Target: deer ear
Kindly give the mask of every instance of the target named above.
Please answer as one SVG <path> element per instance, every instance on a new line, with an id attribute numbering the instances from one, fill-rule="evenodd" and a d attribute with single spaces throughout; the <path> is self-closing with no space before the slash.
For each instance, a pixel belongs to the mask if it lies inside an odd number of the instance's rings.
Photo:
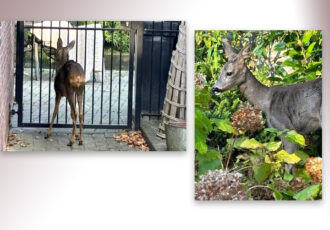
<path id="1" fill-rule="evenodd" d="M 67 47 L 68 49 L 69 50 L 70 50 L 74 47 L 75 43 L 74 39 L 73 41 L 70 42 Z"/>
<path id="2" fill-rule="evenodd" d="M 57 49 L 61 49 L 63 47 L 63 43 L 61 38 L 58 38 L 57 45 Z"/>
<path id="3" fill-rule="evenodd" d="M 249 42 L 240 52 L 239 54 L 240 58 L 247 59 L 249 56 L 249 50 L 251 46 L 251 45 Z"/>
<path id="4" fill-rule="evenodd" d="M 236 57 L 237 53 L 231 46 L 229 42 L 226 40 L 222 40 L 223 45 L 225 53 L 226 53 L 229 59 L 234 59 Z"/>

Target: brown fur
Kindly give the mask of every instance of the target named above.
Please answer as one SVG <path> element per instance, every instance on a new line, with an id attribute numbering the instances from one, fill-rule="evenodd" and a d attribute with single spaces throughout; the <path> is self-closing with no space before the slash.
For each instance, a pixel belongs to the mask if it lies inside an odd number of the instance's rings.
<path id="1" fill-rule="evenodd" d="M 56 75 L 54 85 L 55 90 L 56 94 L 56 101 L 51 123 L 49 128 L 46 134 L 45 138 L 48 138 L 51 134 L 52 127 L 55 119 L 57 115 L 60 101 L 62 97 L 66 97 L 68 100 L 70 106 L 73 125 L 72 135 L 68 144 L 68 146 L 72 146 L 76 136 L 79 141 L 79 145 L 83 144 L 82 132 L 83 122 L 82 99 L 85 83 L 85 76 L 84 71 L 80 64 L 72 60 L 68 61 L 68 53 L 70 49 L 74 47 L 74 42 L 72 42 L 66 47 L 62 47 L 62 41 L 59 37 L 57 45 L 56 60 Z M 78 136 L 76 133 L 76 123 L 77 113 L 75 103 L 75 95 L 78 102 L 79 112 L 79 116 L 80 132 Z"/>

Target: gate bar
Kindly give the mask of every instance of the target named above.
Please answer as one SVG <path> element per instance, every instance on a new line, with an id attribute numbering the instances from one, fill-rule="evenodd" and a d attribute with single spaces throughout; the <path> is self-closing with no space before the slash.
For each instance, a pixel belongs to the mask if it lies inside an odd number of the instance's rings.
<path id="1" fill-rule="evenodd" d="M 15 92 L 16 96 L 16 99 L 18 103 L 18 126 L 22 126 L 23 110 L 23 78 L 24 58 L 24 22 L 22 21 L 18 21 L 17 24 L 17 34 L 16 55 L 16 88 Z"/>

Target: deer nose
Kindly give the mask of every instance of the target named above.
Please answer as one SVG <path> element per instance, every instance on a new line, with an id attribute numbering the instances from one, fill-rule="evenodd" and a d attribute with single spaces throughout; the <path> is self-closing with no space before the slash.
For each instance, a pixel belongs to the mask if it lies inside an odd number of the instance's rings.
<path id="1" fill-rule="evenodd" d="M 218 87 L 214 86 L 212 88 L 213 93 L 221 93 L 221 91 Z"/>

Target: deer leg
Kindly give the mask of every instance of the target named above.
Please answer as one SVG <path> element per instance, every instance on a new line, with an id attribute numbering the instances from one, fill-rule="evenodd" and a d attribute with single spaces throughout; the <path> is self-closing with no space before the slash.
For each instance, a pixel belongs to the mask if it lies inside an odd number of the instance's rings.
<path id="1" fill-rule="evenodd" d="M 79 145 L 82 145 L 83 143 L 82 130 L 84 121 L 83 120 L 83 114 L 82 99 L 82 93 L 79 93 L 77 96 L 79 111 L 79 118 L 80 128 L 79 141 Z"/>
<path id="2" fill-rule="evenodd" d="M 76 130 L 76 109 L 74 103 L 74 95 L 71 95 L 68 99 L 71 111 L 71 116 L 73 125 L 72 134 L 70 140 L 68 144 L 68 146 L 72 146 L 72 144 L 73 144 L 75 140 Z"/>
<path id="3" fill-rule="evenodd" d="M 52 128 L 56 117 L 58 113 L 59 105 L 61 99 L 61 95 L 60 94 L 56 94 L 56 99 L 55 99 L 56 101 L 53 113 L 52 118 L 49 129 L 48 130 L 45 136 L 45 139 L 49 138 L 51 135 Z"/>

